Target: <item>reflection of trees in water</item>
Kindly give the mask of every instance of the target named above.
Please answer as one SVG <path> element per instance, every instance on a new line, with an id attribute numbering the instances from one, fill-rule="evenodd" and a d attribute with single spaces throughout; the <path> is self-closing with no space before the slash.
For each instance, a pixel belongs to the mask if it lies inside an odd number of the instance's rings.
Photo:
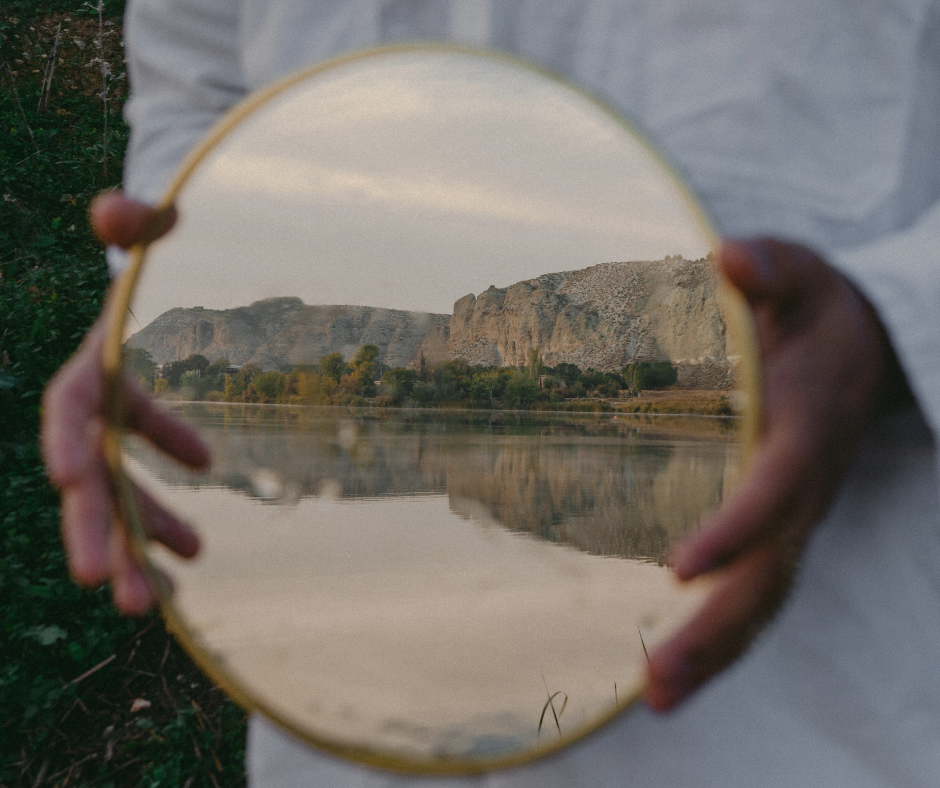
<path id="1" fill-rule="evenodd" d="M 277 503 L 293 503 L 303 497 L 326 495 L 348 499 L 448 493 L 452 511 L 462 516 L 494 520 L 504 527 L 597 554 L 649 559 L 663 563 L 671 541 L 683 534 L 720 503 L 733 470 L 737 447 L 724 440 L 650 438 L 628 425 L 605 420 L 423 415 L 418 417 L 399 414 L 381 419 L 306 412 L 303 418 L 288 412 L 246 420 L 244 410 L 207 411 L 213 418 L 200 417 L 215 457 L 211 472 L 197 478 L 137 443 L 129 444 L 128 452 L 169 485 L 224 487 Z"/>

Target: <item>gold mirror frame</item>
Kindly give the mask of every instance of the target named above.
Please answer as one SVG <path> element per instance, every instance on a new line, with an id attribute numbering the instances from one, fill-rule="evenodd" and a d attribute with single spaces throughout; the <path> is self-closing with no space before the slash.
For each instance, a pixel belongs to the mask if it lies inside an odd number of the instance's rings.
<path id="1" fill-rule="evenodd" d="M 553 753 L 593 733 L 614 719 L 641 696 L 643 687 L 617 703 L 611 713 L 597 719 L 564 740 L 505 756 L 476 759 L 417 760 L 396 753 L 353 746 L 303 731 L 245 690 L 192 636 L 177 611 L 165 579 L 147 558 L 145 546 L 148 538 L 124 468 L 120 443 L 122 416 L 122 348 L 126 316 L 147 255 L 147 244 L 139 244 L 130 251 L 130 266 L 115 283 L 109 304 L 108 331 L 104 360 L 108 397 L 106 449 L 123 525 L 134 554 L 141 563 L 155 592 L 168 627 L 201 669 L 244 709 L 262 713 L 298 738 L 322 750 L 368 766 L 412 774 L 435 775 L 471 774 L 519 765 Z M 639 140 L 684 197 L 710 239 L 717 240 L 704 213 L 673 170 L 646 139 L 621 116 L 582 89 L 546 71 L 511 56 L 462 47 L 430 44 L 383 47 L 337 58 L 306 69 L 246 98 L 225 115 L 183 162 L 157 209 L 161 212 L 169 211 L 196 169 L 224 138 L 247 118 L 287 90 L 342 64 L 394 53 L 437 52 L 467 54 L 493 59 L 538 73 L 567 90 L 588 98 L 632 138 Z M 757 346 L 750 311 L 740 295 L 721 281 L 722 307 L 731 333 L 742 356 L 738 369 L 741 387 L 746 397 L 739 432 L 745 456 L 753 445 L 759 426 L 760 385 Z"/>

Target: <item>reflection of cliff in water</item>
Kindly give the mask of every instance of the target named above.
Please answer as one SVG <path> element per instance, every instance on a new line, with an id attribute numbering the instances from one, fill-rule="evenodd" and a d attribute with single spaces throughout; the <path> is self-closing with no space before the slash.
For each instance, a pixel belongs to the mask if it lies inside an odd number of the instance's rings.
<path id="1" fill-rule="evenodd" d="M 509 529 L 527 531 L 547 540 L 571 544 L 591 553 L 648 558 L 664 563 L 671 542 L 694 527 L 702 516 L 715 509 L 722 500 L 731 463 L 728 443 L 642 443 L 586 445 L 579 443 L 507 444 L 488 454 L 475 453 L 451 462 L 447 478 L 452 510 L 469 513 L 480 504 L 491 517 Z"/>
<path id="2" fill-rule="evenodd" d="M 715 432 L 692 438 L 661 431 L 651 436 L 630 419 L 563 417 L 520 417 L 484 414 L 440 414 L 397 412 L 376 417 L 368 412 L 317 410 L 205 407 L 186 412 L 197 419 L 213 449 L 214 465 L 208 474 L 195 476 L 136 442 L 128 442 L 128 453 L 168 485 L 225 487 L 271 503 L 290 505 L 305 497 L 321 495 L 346 499 L 448 494 L 452 511 L 461 516 L 495 521 L 508 529 L 575 546 L 590 553 L 664 561 L 670 544 L 720 503 L 731 478 L 738 453 L 735 444 Z"/>

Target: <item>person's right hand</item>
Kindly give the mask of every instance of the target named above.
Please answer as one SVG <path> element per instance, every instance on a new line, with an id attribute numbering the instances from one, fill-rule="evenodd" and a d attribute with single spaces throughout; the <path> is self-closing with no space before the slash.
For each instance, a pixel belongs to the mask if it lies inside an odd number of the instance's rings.
<path id="1" fill-rule="evenodd" d="M 110 580 L 116 608 L 127 614 L 140 614 L 150 607 L 155 600 L 144 573 L 132 555 L 121 528 L 115 520 L 115 504 L 110 476 L 103 450 L 105 379 L 102 361 L 106 332 L 107 306 L 74 355 L 51 380 L 44 393 L 41 443 L 49 478 L 61 492 L 61 526 L 70 572 L 77 583 L 94 587 Z M 170 456 L 195 469 L 209 465 L 209 450 L 193 430 L 161 409 L 129 379 L 124 382 L 126 424 Z M 175 217 L 172 212 L 159 213 L 149 206 L 130 200 L 118 191 L 99 194 L 90 207 L 90 220 L 101 241 L 125 248 L 157 238 L 171 228 Z M 200 545 L 192 529 L 162 508 L 144 492 L 137 489 L 137 497 L 152 537 L 186 558 L 195 555 Z"/>
<path id="2" fill-rule="evenodd" d="M 749 463 L 735 491 L 698 531 L 686 537 L 673 552 L 670 563 L 680 581 L 715 572 L 715 584 L 701 609 L 669 640 L 654 651 L 649 660 L 646 698 L 649 705 L 661 711 L 672 709 L 739 656 L 778 608 L 793 582 L 800 555 L 812 531 L 828 510 L 849 469 L 870 424 L 882 414 L 912 404 L 914 400 L 886 332 L 874 308 L 847 278 L 809 249 L 797 244 L 765 238 L 723 244 L 719 257 L 723 276 L 745 297 L 753 315 L 763 387 L 760 432 Z"/>

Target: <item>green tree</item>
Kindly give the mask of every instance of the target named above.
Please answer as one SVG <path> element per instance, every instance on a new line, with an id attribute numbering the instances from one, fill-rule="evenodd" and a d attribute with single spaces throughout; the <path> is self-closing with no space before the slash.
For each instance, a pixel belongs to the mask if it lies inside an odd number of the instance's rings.
<path id="1" fill-rule="evenodd" d="M 257 364 L 249 362 L 241 367 L 237 374 L 242 377 L 243 380 L 246 384 L 250 382 L 257 376 L 263 373 L 262 368 Z"/>
<path id="2" fill-rule="evenodd" d="M 230 364 L 229 359 L 224 357 L 222 357 L 209 364 L 204 373 L 206 377 L 215 378 L 225 373 Z"/>
<path id="3" fill-rule="evenodd" d="M 626 382 L 626 386 L 633 394 L 638 395 L 642 390 L 663 388 L 676 383 L 678 376 L 678 369 L 668 361 L 658 362 L 639 362 L 628 364 L 623 370 L 623 377 Z"/>
<path id="4" fill-rule="evenodd" d="M 586 387 L 582 381 L 578 380 L 573 384 L 567 387 L 565 394 L 569 397 L 574 398 L 583 397 L 586 395 L 587 391 Z"/>
<path id="5" fill-rule="evenodd" d="M 517 370 L 513 370 L 506 385 L 503 400 L 504 407 L 512 409 L 525 409 L 539 400 L 540 392 L 537 383 L 528 375 Z"/>
<path id="6" fill-rule="evenodd" d="M 314 371 L 310 370 L 298 373 L 296 381 L 294 385 L 298 395 L 302 398 L 305 403 L 311 405 L 329 405 L 332 397 L 337 390 L 338 384 L 332 377 L 321 375 L 318 371 Z"/>
<path id="7" fill-rule="evenodd" d="M 199 373 L 200 380 L 210 365 L 209 361 L 204 355 L 198 354 L 193 354 L 182 360 L 177 360 L 164 365 L 162 371 L 162 376 L 167 379 L 171 387 L 175 389 L 180 387 L 182 378 L 185 373 L 194 371 Z"/>
<path id="8" fill-rule="evenodd" d="M 194 398 L 199 398 L 201 391 L 201 376 L 199 370 L 191 370 L 183 373 L 180 379 L 180 389 L 190 392 L 189 395 Z"/>
<path id="9" fill-rule="evenodd" d="M 617 381 L 610 378 L 606 378 L 598 385 L 598 390 L 601 395 L 605 397 L 612 398 L 617 397 L 621 388 Z"/>
<path id="10" fill-rule="evenodd" d="M 148 391 L 154 391 L 154 376 L 156 365 L 149 351 L 145 349 L 128 347 L 124 351 L 124 366 L 140 383 L 143 388 Z"/>
<path id="11" fill-rule="evenodd" d="M 324 376 L 330 378 L 338 383 L 347 371 L 348 367 L 341 353 L 335 352 L 320 358 L 319 365 L 320 373 Z"/>
<path id="12" fill-rule="evenodd" d="M 363 396 L 370 396 L 374 393 L 375 387 L 374 383 L 379 373 L 378 357 L 380 353 L 378 346 L 371 344 L 366 344 L 359 349 L 350 362 L 350 367 L 358 385 L 357 393 Z"/>
<path id="13" fill-rule="evenodd" d="M 245 386 L 244 377 L 237 375 L 233 375 L 227 373 L 223 375 L 223 390 L 226 400 L 231 401 L 236 401 L 244 396 Z"/>
<path id="14" fill-rule="evenodd" d="M 163 365 L 162 372 L 162 377 L 167 380 L 172 389 L 179 389 L 181 378 L 183 374 L 189 371 L 184 361 L 178 359 L 177 361 L 169 362 Z"/>
<path id="15" fill-rule="evenodd" d="M 201 354 L 192 354 L 183 362 L 187 365 L 187 369 L 191 371 L 198 371 L 202 376 L 210 366 L 208 358 Z"/>
<path id="16" fill-rule="evenodd" d="M 436 404 L 440 400 L 439 393 L 437 386 L 433 380 L 427 381 L 417 380 L 413 387 L 413 397 L 420 405 L 429 406 Z"/>
<path id="17" fill-rule="evenodd" d="M 431 377 L 437 390 L 437 395 L 440 402 L 458 402 L 466 397 L 470 376 L 469 367 L 466 361 L 462 359 L 446 360 L 435 366 L 432 371 Z"/>
<path id="18" fill-rule="evenodd" d="M 537 348 L 533 347 L 529 352 L 528 357 L 527 372 L 532 379 L 537 381 L 542 372 L 544 366 L 542 358 Z"/>
<path id="19" fill-rule="evenodd" d="M 382 396 L 388 397 L 390 401 L 397 405 L 401 404 L 403 400 L 411 396 L 414 386 L 417 381 L 417 374 L 415 370 L 399 367 L 388 370 L 383 374 L 380 392 Z"/>
<path id="20" fill-rule="evenodd" d="M 570 363 L 563 362 L 555 366 L 552 371 L 553 374 L 565 381 L 568 386 L 573 385 L 581 379 L 582 373 L 579 367 Z"/>
<path id="21" fill-rule="evenodd" d="M 286 376 L 282 373 L 272 370 L 253 377 L 252 383 L 259 399 L 263 402 L 275 402 L 283 390 Z"/>
<path id="22" fill-rule="evenodd" d="M 484 370 L 473 375 L 469 389 L 469 395 L 474 404 L 486 407 L 493 407 L 501 382 L 500 373 L 496 370 Z"/>

